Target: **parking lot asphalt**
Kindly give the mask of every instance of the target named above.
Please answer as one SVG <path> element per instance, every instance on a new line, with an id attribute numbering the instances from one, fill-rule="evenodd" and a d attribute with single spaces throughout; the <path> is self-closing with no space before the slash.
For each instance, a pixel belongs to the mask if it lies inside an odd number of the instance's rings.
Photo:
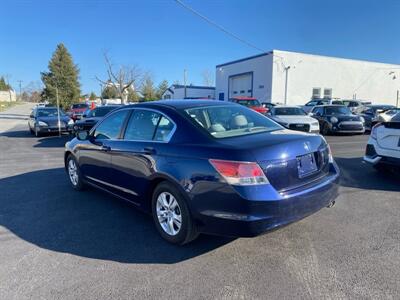
<path id="1" fill-rule="evenodd" d="M 80 193 L 71 189 L 63 167 L 63 147 L 69 136 L 34 137 L 29 134 L 26 120 L 31 104 L 24 104 L 0 114 L 0 299 L 129 299 L 158 298 L 199 299 L 212 298 L 270 299 L 295 298 L 324 299 L 371 298 L 400 299 L 400 177 L 393 174 L 381 175 L 361 161 L 368 135 L 327 137 L 341 171 L 341 183 L 340 194 L 334 207 L 323 210 L 301 221 L 258 237 L 249 239 L 234 239 L 211 236 L 202 236 L 194 242 L 182 247 L 169 245 L 159 237 L 150 217 L 139 212 L 132 206 L 92 188 Z"/>

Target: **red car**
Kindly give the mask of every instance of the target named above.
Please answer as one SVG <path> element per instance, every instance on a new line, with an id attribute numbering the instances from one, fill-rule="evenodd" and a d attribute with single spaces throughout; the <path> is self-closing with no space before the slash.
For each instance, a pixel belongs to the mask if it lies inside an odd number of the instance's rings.
<path id="1" fill-rule="evenodd" d="M 265 115 L 268 111 L 268 108 L 264 107 L 256 98 L 248 97 L 236 97 L 229 100 L 232 102 L 234 102 L 245 106 L 260 113 Z"/>
<path id="2" fill-rule="evenodd" d="M 77 103 L 72 105 L 70 110 L 67 112 L 74 121 L 81 119 L 85 111 L 89 109 L 89 108 L 88 104 L 84 103 Z"/>

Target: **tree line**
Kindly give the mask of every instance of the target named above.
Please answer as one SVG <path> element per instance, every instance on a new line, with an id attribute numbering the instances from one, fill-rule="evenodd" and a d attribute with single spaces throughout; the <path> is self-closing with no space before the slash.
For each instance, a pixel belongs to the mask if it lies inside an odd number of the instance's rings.
<path id="1" fill-rule="evenodd" d="M 157 85 L 154 82 L 151 75 L 142 71 L 136 66 L 118 66 L 114 65 L 106 52 L 104 56 L 107 78 L 103 79 L 96 76 L 96 78 L 101 84 L 102 88 L 100 96 L 104 99 L 121 99 L 124 103 L 128 102 L 149 101 L 161 99 L 163 94 L 169 87 L 168 83 L 165 79 Z M 81 91 L 81 86 L 79 80 L 79 67 L 74 63 L 71 55 L 63 43 L 59 43 L 49 62 L 47 71 L 41 73 L 41 77 L 44 87 L 40 95 L 41 100 L 46 100 L 55 105 L 58 97 L 61 106 L 65 108 L 78 101 L 82 98 Z M 92 100 L 97 98 L 96 93 L 92 92 L 87 96 Z"/>

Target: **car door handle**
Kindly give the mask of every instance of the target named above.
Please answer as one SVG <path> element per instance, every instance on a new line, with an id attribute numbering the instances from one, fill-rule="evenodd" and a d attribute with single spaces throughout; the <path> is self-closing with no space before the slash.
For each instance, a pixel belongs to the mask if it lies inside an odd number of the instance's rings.
<path id="1" fill-rule="evenodd" d="M 143 149 L 143 153 L 148 154 L 155 154 L 156 152 L 156 150 L 152 147 L 146 147 Z"/>
<path id="2" fill-rule="evenodd" d="M 106 152 L 111 151 L 111 147 L 103 145 L 102 145 L 100 149 L 101 151 L 105 151 Z"/>

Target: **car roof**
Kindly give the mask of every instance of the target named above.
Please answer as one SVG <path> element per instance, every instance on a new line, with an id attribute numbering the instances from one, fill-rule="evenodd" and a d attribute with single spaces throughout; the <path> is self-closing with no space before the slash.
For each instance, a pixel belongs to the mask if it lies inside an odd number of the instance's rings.
<path id="1" fill-rule="evenodd" d="M 318 105 L 314 107 L 348 107 L 345 105 L 335 104 L 331 104 L 329 105 Z"/>
<path id="2" fill-rule="evenodd" d="M 301 108 L 300 106 L 294 105 L 277 105 L 273 108 Z"/>
<path id="3" fill-rule="evenodd" d="M 227 101 L 211 100 L 192 100 L 182 99 L 180 100 L 176 99 L 174 100 L 163 100 L 147 102 L 142 102 L 138 104 L 123 106 L 121 107 L 127 107 L 134 108 L 139 107 L 146 108 L 167 107 L 175 109 L 185 109 L 198 107 L 211 106 L 235 105 L 237 105 Z"/>

